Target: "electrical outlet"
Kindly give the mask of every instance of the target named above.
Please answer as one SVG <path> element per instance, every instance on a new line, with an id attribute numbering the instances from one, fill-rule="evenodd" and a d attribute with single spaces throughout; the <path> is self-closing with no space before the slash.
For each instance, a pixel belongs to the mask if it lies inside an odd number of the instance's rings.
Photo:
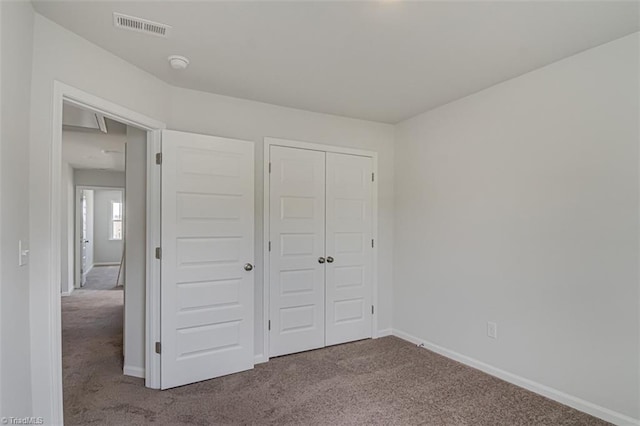
<path id="1" fill-rule="evenodd" d="M 487 322 L 487 333 L 488 337 L 495 339 L 497 339 L 497 323 L 493 322 Z"/>

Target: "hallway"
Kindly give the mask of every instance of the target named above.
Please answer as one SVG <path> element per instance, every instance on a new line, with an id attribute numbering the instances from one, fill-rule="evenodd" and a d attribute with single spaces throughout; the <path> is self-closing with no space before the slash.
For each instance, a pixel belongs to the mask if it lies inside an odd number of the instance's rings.
<path id="1" fill-rule="evenodd" d="M 118 277 L 119 266 L 97 266 L 92 268 L 87 277 L 86 285 L 80 290 L 114 290 Z M 121 290 L 124 288 L 120 287 L 116 290 Z"/>
<path id="2" fill-rule="evenodd" d="M 95 394 L 105 385 L 116 380 L 120 382 L 129 380 L 133 384 L 143 386 L 141 380 L 122 376 L 123 326 L 123 287 L 115 287 L 119 266 L 93 267 L 89 274 L 85 287 L 75 290 L 70 296 L 62 297 L 62 336 L 63 386 L 65 423 L 74 424 L 74 416 L 93 406 Z"/>

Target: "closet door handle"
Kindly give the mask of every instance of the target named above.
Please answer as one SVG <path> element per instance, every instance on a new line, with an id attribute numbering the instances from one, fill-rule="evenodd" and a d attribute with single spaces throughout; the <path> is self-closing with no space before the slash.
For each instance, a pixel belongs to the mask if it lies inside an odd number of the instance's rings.
<path id="1" fill-rule="evenodd" d="M 327 263 L 332 263 L 334 262 L 334 258 L 330 256 L 326 258 Z"/>
<path id="2" fill-rule="evenodd" d="M 244 265 L 244 269 L 245 271 L 249 271 L 253 270 L 253 265 L 250 263 L 248 263 Z"/>
<path id="3" fill-rule="evenodd" d="M 318 259 L 318 263 L 323 264 L 325 263 L 325 258 L 323 257 L 319 257 Z"/>

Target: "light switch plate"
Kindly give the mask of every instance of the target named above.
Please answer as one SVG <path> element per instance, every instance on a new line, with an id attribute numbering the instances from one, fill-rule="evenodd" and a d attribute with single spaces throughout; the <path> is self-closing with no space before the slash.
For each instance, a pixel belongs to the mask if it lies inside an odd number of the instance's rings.
<path id="1" fill-rule="evenodd" d="M 21 239 L 19 242 L 19 266 L 24 266 L 28 264 L 29 259 L 29 255 L 28 242 L 23 242 Z"/>
<path id="2" fill-rule="evenodd" d="M 487 333 L 488 337 L 495 339 L 497 339 L 497 323 L 493 322 L 487 322 Z"/>

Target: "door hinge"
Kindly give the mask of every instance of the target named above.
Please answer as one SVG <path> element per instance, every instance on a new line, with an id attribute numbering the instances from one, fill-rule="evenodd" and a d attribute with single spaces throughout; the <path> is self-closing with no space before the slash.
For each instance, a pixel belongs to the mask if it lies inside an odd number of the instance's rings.
<path id="1" fill-rule="evenodd" d="M 273 163 L 269 162 L 268 170 L 270 174 L 272 170 L 272 164 Z"/>
<path id="2" fill-rule="evenodd" d="M 160 260 L 161 259 L 161 255 L 162 255 L 161 249 L 160 247 L 156 247 L 155 251 L 155 255 L 156 259 Z"/>
<path id="3" fill-rule="evenodd" d="M 375 180 L 375 173 L 372 173 L 372 182 L 376 181 Z"/>
<path id="4" fill-rule="evenodd" d="M 268 249 L 269 253 L 271 250 L 272 245 L 271 247 L 271 241 L 269 241 L 268 244 Z"/>
<path id="5" fill-rule="evenodd" d="M 374 305 L 372 305 L 371 308 L 371 313 L 373 316 L 374 312 Z"/>
<path id="6" fill-rule="evenodd" d="M 156 153 L 156 163 L 157 165 L 161 165 L 162 163 L 162 153 Z"/>
<path id="7" fill-rule="evenodd" d="M 374 239 L 372 239 L 371 242 L 371 246 L 373 249 L 375 244 L 374 243 Z"/>
<path id="8" fill-rule="evenodd" d="M 268 329 L 270 332 L 271 328 L 271 320 L 268 320 Z"/>
<path id="9" fill-rule="evenodd" d="M 161 343 L 159 342 L 155 342 L 155 351 L 157 354 L 161 354 Z"/>

